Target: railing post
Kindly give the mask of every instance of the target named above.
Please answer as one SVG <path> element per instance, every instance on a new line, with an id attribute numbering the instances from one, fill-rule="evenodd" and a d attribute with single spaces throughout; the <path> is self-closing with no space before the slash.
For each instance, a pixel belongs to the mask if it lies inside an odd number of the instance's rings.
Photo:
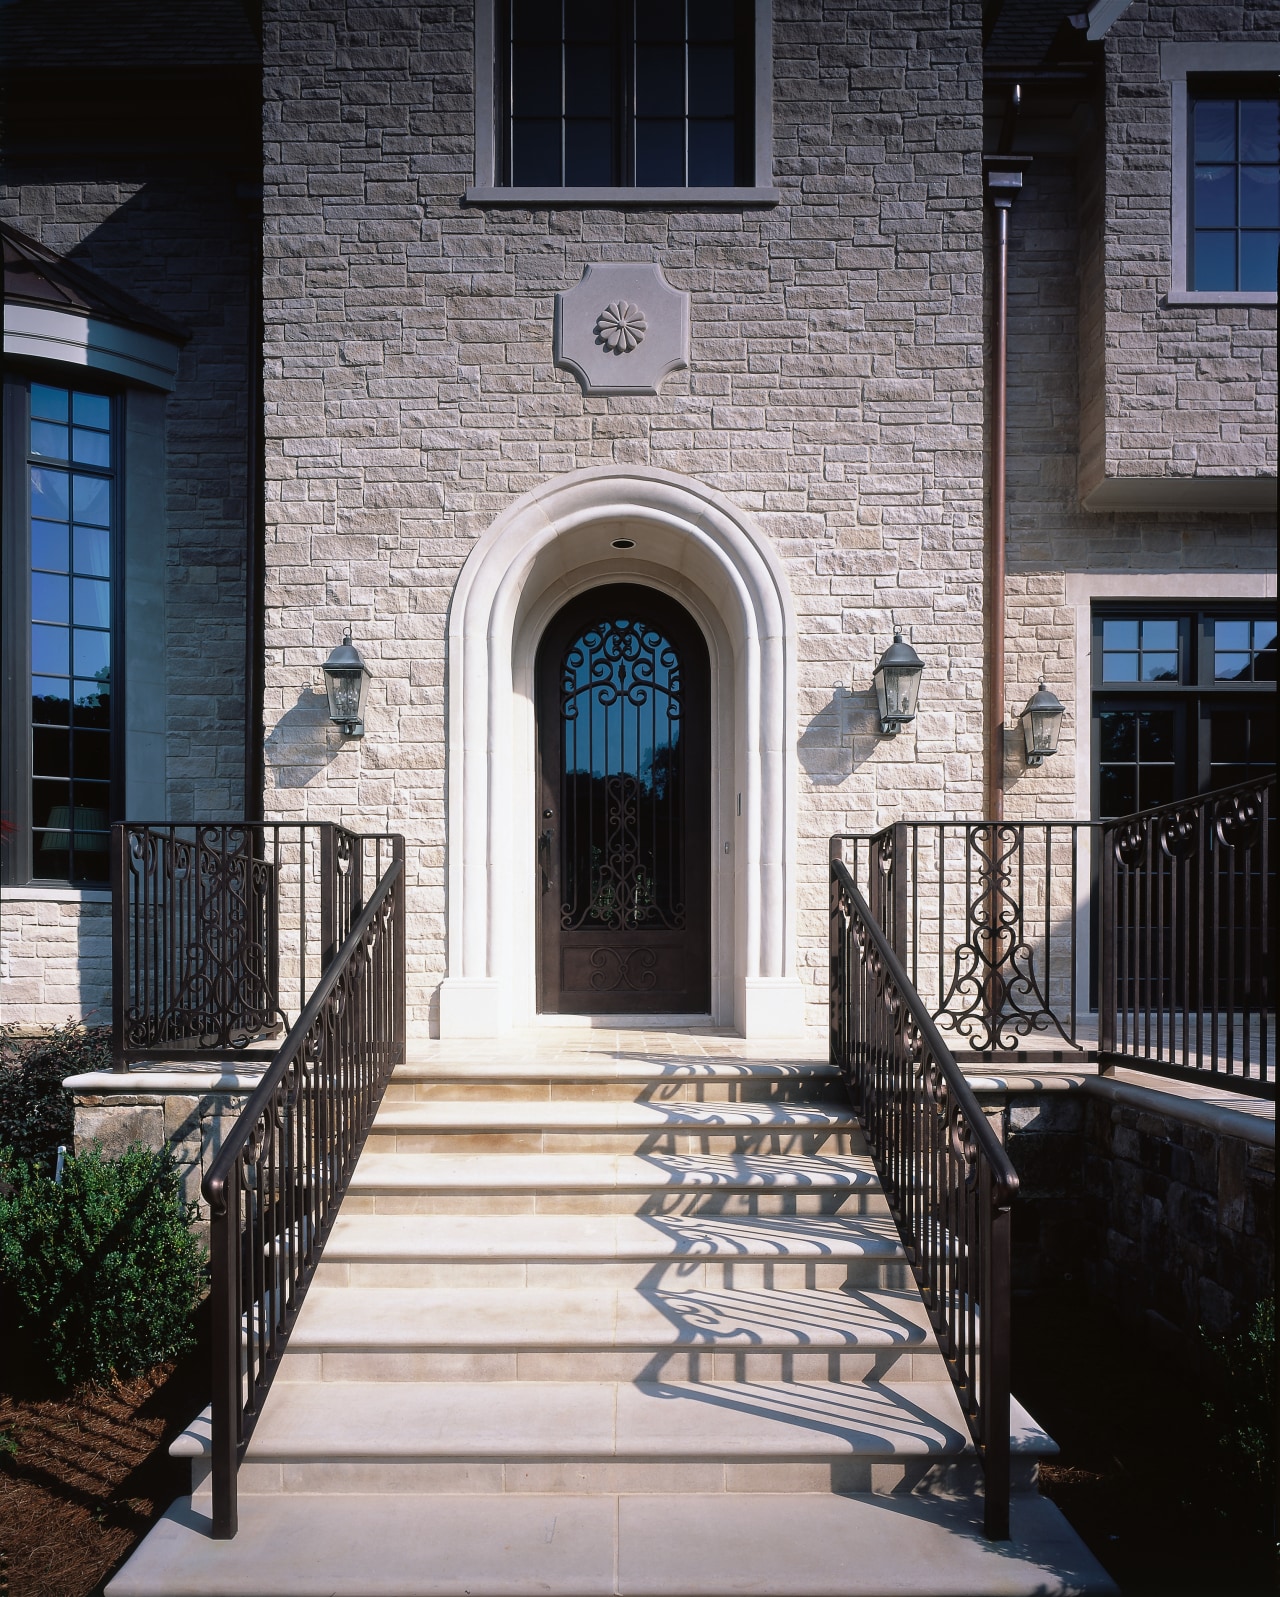
<path id="1" fill-rule="evenodd" d="M 987 1217 L 988 1233 L 983 1251 L 983 1306 L 986 1317 L 980 1393 L 985 1435 L 984 1458 L 984 1532 L 992 1540 L 1009 1540 L 1010 1530 L 1011 1222 L 1011 1209 L 994 1201 L 991 1167 L 984 1163 L 980 1181 L 982 1214 Z"/>
<path id="2" fill-rule="evenodd" d="M 1116 859 L 1114 845 L 1114 829 L 1104 826 L 1099 835 L 1100 856 L 1098 865 L 1101 899 L 1097 921 L 1099 942 L 1098 983 L 1098 1038 L 1100 1052 L 1114 1051 L 1115 1045 L 1117 991 L 1116 951 Z"/>
<path id="3" fill-rule="evenodd" d="M 840 1039 L 841 1034 L 840 1007 L 847 999 L 841 978 L 839 907 L 838 882 L 834 866 L 843 861 L 843 846 L 841 837 L 833 836 L 829 842 L 828 898 L 829 906 L 829 986 L 828 1000 L 829 1061 L 843 1076 L 845 1061 L 841 1056 Z"/>
<path id="4" fill-rule="evenodd" d="M 212 1534 L 215 1539 L 232 1539 L 237 1532 L 237 1482 L 239 1417 L 241 1404 L 241 1347 L 239 1301 L 240 1271 L 240 1194 L 234 1172 L 223 1187 L 221 1208 L 211 1204 L 210 1243 L 213 1383 L 211 1397 L 211 1478 L 213 1521 Z"/>
<path id="5" fill-rule="evenodd" d="M 320 966 L 321 974 L 327 968 L 336 953 L 339 942 L 337 931 L 337 858 L 335 826 L 330 821 L 319 824 L 320 842 Z M 305 871 L 305 856 L 301 863 Z"/>
<path id="6" fill-rule="evenodd" d="M 112 1023 L 111 1034 L 113 1067 L 119 1071 L 124 1071 L 125 1016 L 128 994 L 128 973 L 130 949 L 128 851 L 128 837 L 125 823 L 116 822 L 110 830 L 110 870 L 112 941 Z"/>
<path id="7" fill-rule="evenodd" d="M 393 1001 L 395 1009 L 394 1024 L 394 1063 L 404 1063 L 407 1052 L 407 1026 L 406 929 L 407 866 L 396 884 L 393 907 Z M 405 841 L 402 834 L 395 834 L 391 848 L 393 860 L 405 865 Z"/>
<path id="8" fill-rule="evenodd" d="M 905 967 L 909 968 L 908 957 L 908 916 L 909 866 L 907 851 L 909 827 L 900 822 L 893 824 L 890 884 L 890 942 L 895 954 Z"/>

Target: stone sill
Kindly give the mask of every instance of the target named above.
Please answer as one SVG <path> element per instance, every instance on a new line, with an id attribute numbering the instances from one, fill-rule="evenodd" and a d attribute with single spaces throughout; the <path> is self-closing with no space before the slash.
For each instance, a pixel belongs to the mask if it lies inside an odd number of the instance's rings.
<path id="1" fill-rule="evenodd" d="M 1166 294 L 1165 305 L 1172 307 L 1202 306 L 1207 307 L 1276 307 L 1280 297 L 1276 292 L 1256 291 L 1197 291 L 1172 289 Z"/>
<path id="2" fill-rule="evenodd" d="M 0 889 L 0 902 L 40 902 L 111 903 L 111 893 L 109 888 L 87 888 L 32 885 L 23 886 L 7 886 Z"/>
<path id="3" fill-rule="evenodd" d="M 261 1083 L 263 1071 L 240 1071 L 212 1063 L 207 1065 L 176 1067 L 166 1064 L 149 1067 L 133 1067 L 125 1071 L 93 1071 L 67 1077 L 63 1083 L 64 1089 L 78 1095 L 105 1097 L 143 1093 L 156 1095 L 173 1094 L 197 1095 L 211 1092 L 250 1093 Z"/>
<path id="4" fill-rule="evenodd" d="M 565 188 L 474 186 L 465 191 L 465 200 L 470 204 L 512 206 L 573 208 L 604 205 L 631 208 L 654 207 L 754 206 L 779 204 L 782 192 L 773 187 L 639 188 Z"/>

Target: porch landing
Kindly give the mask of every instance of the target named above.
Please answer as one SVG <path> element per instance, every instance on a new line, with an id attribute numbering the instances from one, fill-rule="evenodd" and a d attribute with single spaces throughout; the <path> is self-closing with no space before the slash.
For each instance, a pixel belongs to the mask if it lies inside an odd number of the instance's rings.
<path id="1" fill-rule="evenodd" d="M 107 1588 L 108 1597 L 444 1597 L 730 1597 L 1003 1597 L 1116 1591 L 1108 1577 L 1036 1484 L 1036 1464 L 1054 1445 L 1015 1402 L 1012 1540 L 984 1539 L 980 1469 L 944 1362 L 915 1289 L 860 1129 L 826 1060 L 825 1034 L 785 1044 L 751 1043 L 708 1029 L 538 1028 L 505 1041 L 421 1045 L 390 1083 L 239 1472 L 239 1533 L 231 1542 L 210 1539 L 207 1421 L 195 1423 L 173 1449 L 193 1459 L 193 1496 L 176 1503 Z"/>

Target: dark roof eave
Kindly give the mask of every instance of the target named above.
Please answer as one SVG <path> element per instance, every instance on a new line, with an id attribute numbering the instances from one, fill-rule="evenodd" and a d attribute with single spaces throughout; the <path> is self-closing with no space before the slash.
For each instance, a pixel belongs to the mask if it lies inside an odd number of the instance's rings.
<path id="1" fill-rule="evenodd" d="M 93 317 L 156 335 L 176 343 L 186 343 L 191 337 L 189 330 L 75 263 L 70 262 L 5 222 L 0 224 L 0 238 L 3 242 L 4 302 Z"/>

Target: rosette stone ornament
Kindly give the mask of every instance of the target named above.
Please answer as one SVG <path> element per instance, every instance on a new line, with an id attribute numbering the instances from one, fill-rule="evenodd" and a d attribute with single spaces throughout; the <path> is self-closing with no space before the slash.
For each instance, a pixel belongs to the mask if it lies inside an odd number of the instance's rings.
<path id="1" fill-rule="evenodd" d="M 647 321 L 641 308 L 624 300 L 609 304 L 600 314 L 595 325 L 596 338 L 615 355 L 625 355 L 635 350 L 643 340 L 647 331 Z"/>
<path id="2" fill-rule="evenodd" d="M 656 394 L 664 377 L 688 365 L 689 335 L 689 296 L 668 284 L 658 266 L 650 263 L 594 263 L 586 267 L 579 283 L 555 296 L 554 364 L 574 373 L 586 394 Z"/>

